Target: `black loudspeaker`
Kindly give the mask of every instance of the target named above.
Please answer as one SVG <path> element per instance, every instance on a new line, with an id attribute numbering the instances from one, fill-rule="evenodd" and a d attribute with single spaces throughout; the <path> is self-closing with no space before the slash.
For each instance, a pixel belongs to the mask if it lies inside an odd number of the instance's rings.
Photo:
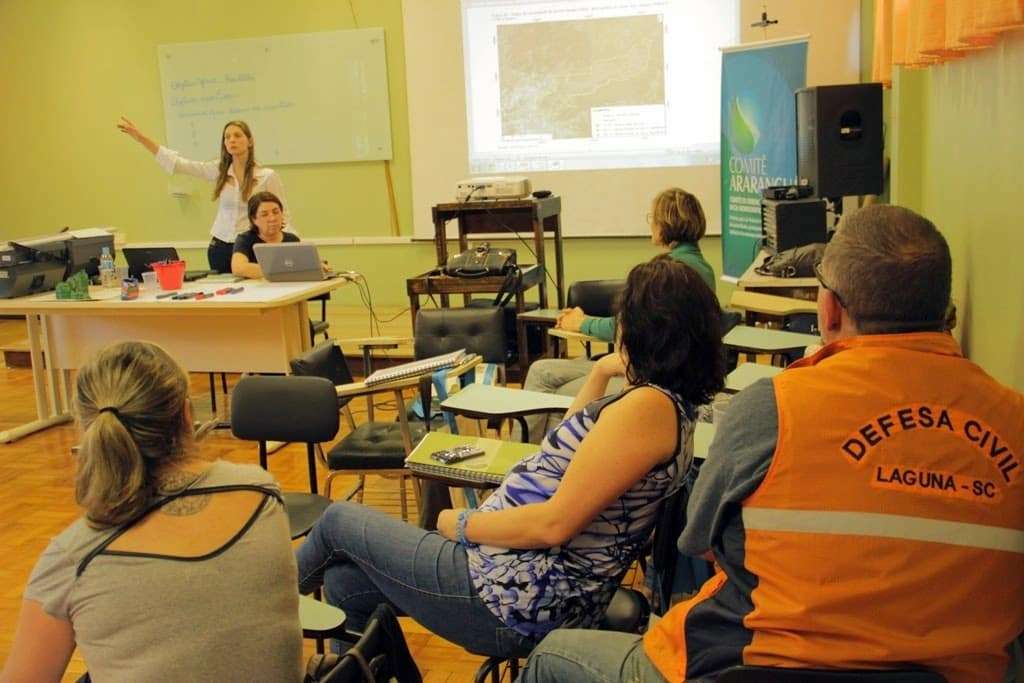
<path id="1" fill-rule="evenodd" d="M 818 197 L 836 197 L 881 194 L 883 190 L 882 85 L 877 83 L 807 87 L 796 91 L 797 145 L 798 179 L 810 183 Z"/>

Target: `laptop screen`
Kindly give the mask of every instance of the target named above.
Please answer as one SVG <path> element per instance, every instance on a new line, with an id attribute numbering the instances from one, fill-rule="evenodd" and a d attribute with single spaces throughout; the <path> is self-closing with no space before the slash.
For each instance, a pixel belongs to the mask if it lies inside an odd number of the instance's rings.
<path id="1" fill-rule="evenodd" d="M 134 248 L 122 248 L 122 252 L 128 265 L 129 276 L 141 280 L 142 273 L 151 270 L 150 263 L 168 260 L 174 261 L 179 259 L 176 249 L 172 247 L 136 247 Z"/>
<path id="2" fill-rule="evenodd" d="M 282 243 L 280 244 L 255 244 L 254 249 L 256 258 L 265 279 L 272 282 L 291 281 L 309 281 L 320 280 L 324 278 L 321 262 L 315 245 L 307 243 Z"/>

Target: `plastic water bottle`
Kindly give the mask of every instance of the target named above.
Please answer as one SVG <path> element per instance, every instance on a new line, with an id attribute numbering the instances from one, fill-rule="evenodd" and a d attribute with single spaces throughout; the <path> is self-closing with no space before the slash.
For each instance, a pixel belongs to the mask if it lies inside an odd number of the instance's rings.
<path id="1" fill-rule="evenodd" d="M 113 258 L 108 247 L 102 247 L 99 266 L 99 271 L 100 283 L 102 287 L 111 287 L 115 285 L 116 275 Z"/>

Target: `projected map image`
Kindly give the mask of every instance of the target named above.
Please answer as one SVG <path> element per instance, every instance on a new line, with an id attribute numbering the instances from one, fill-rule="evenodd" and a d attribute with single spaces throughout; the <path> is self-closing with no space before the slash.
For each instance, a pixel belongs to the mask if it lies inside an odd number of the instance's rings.
<path id="1" fill-rule="evenodd" d="M 639 132 L 630 129 L 629 116 L 594 117 L 594 109 L 626 107 L 643 114 L 645 106 L 663 107 L 665 99 L 663 32 L 659 15 L 639 16 L 497 25 L 497 34 L 501 119 L 501 135 L 506 136 L 549 136 L 555 139 L 587 138 Z M 639 126 L 653 133 L 664 133 L 663 110 L 655 109 L 640 116 Z M 656 120 L 651 122 L 650 113 L 657 113 Z"/>

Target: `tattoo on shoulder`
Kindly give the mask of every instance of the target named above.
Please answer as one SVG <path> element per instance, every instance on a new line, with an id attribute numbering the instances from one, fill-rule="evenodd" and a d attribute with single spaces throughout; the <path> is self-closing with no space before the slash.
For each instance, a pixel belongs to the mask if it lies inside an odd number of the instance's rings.
<path id="1" fill-rule="evenodd" d="M 210 494 L 185 496 L 172 501 L 159 510 L 165 514 L 175 516 L 183 516 L 195 514 L 205 508 L 210 502 Z M 161 478 L 158 489 L 160 493 L 174 493 L 185 489 L 196 480 L 196 475 L 191 473 L 178 471 L 168 473 Z"/>
<path id="2" fill-rule="evenodd" d="M 185 516 L 195 514 L 199 512 L 207 506 L 210 502 L 211 494 L 196 495 L 186 496 L 175 500 L 161 508 L 161 512 L 173 516 Z"/>

